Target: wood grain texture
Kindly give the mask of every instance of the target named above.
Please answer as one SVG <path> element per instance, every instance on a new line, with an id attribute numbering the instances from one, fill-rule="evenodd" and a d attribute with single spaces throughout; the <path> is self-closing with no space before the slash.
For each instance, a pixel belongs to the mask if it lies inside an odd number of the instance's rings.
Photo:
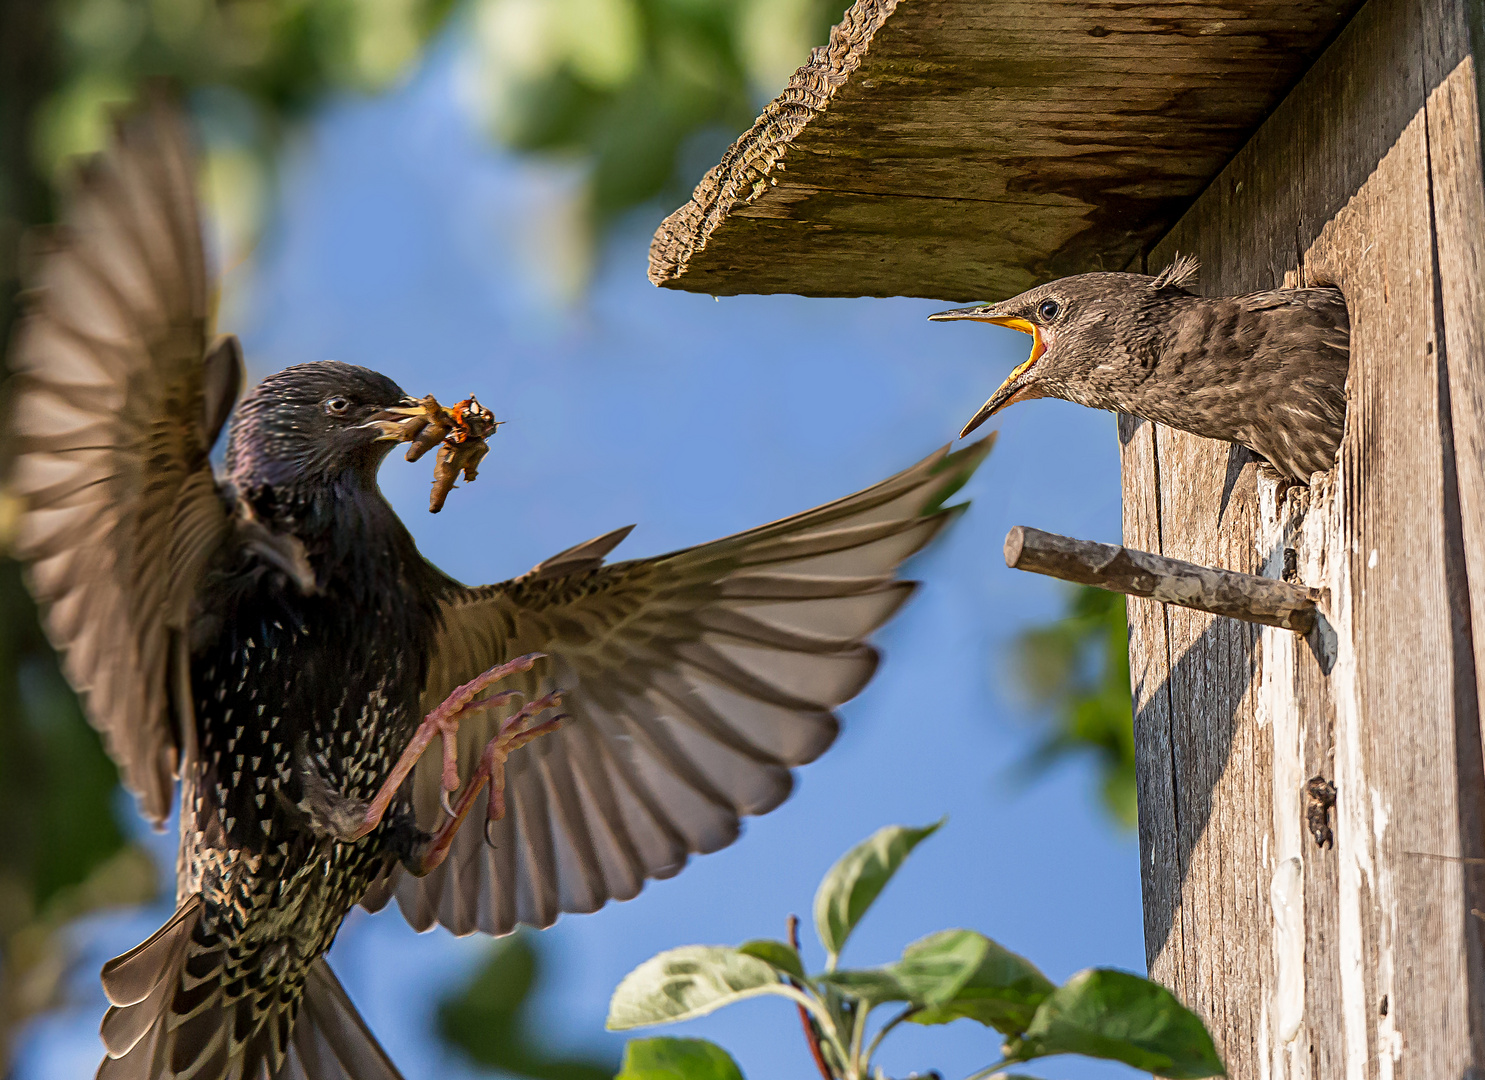
<path id="1" fill-rule="evenodd" d="M 783 92 L 699 184 L 691 201 L 662 223 L 651 246 L 650 276 L 656 284 L 715 294 L 791 292 L 809 295 L 908 295 L 964 300 L 1011 295 L 1051 276 L 1124 266 L 1164 233 L 1226 163 L 1355 8 L 1357 0 L 1204 0 L 1136 4 L 1110 0 L 859 0 Z"/>
<path id="2" fill-rule="evenodd" d="M 1138 825 L 1147 966 L 1155 973 L 1157 957 L 1166 952 L 1166 942 L 1184 940 L 1179 890 L 1181 880 L 1176 821 L 1177 793 L 1171 738 L 1170 655 L 1165 606 L 1153 600 L 1130 598 L 1127 602 L 1138 794 Z M 1118 420 L 1121 457 L 1123 536 L 1154 550 L 1161 550 L 1160 482 L 1153 424 L 1123 413 Z"/>
<path id="3" fill-rule="evenodd" d="M 1478 3 L 1442 5 L 1439 31 L 1426 37 L 1424 63 L 1429 93 L 1427 103 L 1428 144 L 1436 235 L 1436 276 L 1439 284 L 1438 311 L 1444 330 L 1440 345 L 1447 375 L 1448 419 L 1455 450 L 1464 561 L 1469 580 L 1477 583 L 1468 598 L 1470 625 L 1481 630 L 1472 634 L 1477 697 L 1485 697 L 1480 679 L 1485 679 L 1485 188 L 1480 179 L 1485 176 L 1481 58 L 1485 45 L 1485 9 Z"/>
<path id="4" fill-rule="evenodd" d="M 1306 491 L 1259 476 L 1244 453 L 1165 429 L 1124 443 L 1126 543 L 1197 562 L 1298 580 L 1323 590 L 1326 622 L 1303 643 L 1279 630 L 1248 635 L 1236 624 L 1168 609 L 1164 626 L 1131 610 L 1131 656 L 1143 681 L 1165 687 L 1169 709 L 1150 713 L 1151 691 L 1136 682 L 1137 754 L 1142 765 L 1169 751 L 1175 764 L 1139 777 L 1150 969 L 1210 1020 L 1233 1077 L 1461 1077 L 1485 1065 L 1481 1032 L 1485 1003 L 1480 874 L 1461 861 L 1482 846 L 1480 735 L 1476 651 L 1485 558 L 1485 437 L 1482 433 L 1482 232 L 1479 100 L 1468 4 L 1441 0 L 1372 0 L 1150 256 L 1153 265 L 1182 250 L 1203 259 L 1203 291 L 1220 294 L 1323 280 L 1345 290 L 1353 319 L 1348 427 L 1338 468 Z M 1334 848 L 1319 848 L 1305 827 L 1305 782 L 1318 775 L 1336 784 Z"/>

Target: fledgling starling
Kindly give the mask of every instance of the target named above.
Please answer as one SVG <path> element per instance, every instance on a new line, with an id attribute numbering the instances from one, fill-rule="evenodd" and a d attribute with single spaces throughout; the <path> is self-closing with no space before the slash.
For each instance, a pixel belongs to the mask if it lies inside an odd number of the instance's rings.
<path id="1" fill-rule="evenodd" d="M 107 1080 L 393 1080 L 397 1075 L 323 958 L 351 906 L 381 907 L 394 894 L 412 925 L 499 934 L 623 899 L 737 837 L 742 816 L 770 811 L 789 794 L 793 768 L 822 754 L 838 732 L 833 709 L 863 688 L 879 659 L 865 640 L 913 591 L 894 572 L 957 514 L 942 504 L 985 456 L 990 441 L 930 458 L 852 497 L 719 541 L 653 558 L 603 564 L 628 528 L 576 545 L 506 583 L 466 588 L 427 563 L 376 485 L 376 471 L 416 408 L 393 381 L 367 369 L 325 361 L 270 375 L 235 405 L 243 370 L 236 339 L 209 336 L 210 297 L 185 130 L 166 103 L 119 123 L 110 150 L 82 171 L 63 226 L 44 250 L 14 347 L 14 493 L 24 501 L 16 547 L 66 670 L 148 818 L 167 816 L 174 777 L 181 778 L 177 913 L 155 936 L 103 969 L 111 1007 L 102 1025 Z M 216 475 L 207 455 L 231 415 L 224 469 Z M 442 735 L 446 757 L 421 750 Z"/>
<path id="2" fill-rule="evenodd" d="M 974 320 L 1011 327 L 1034 336 L 1030 358 L 1015 369 L 960 433 L 965 436 L 1002 408 L 1020 400 L 1052 396 L 1095 408 L 1125 412 L 1202 436 L 1243 444 L 1287 477 L 1303 481 L 1334 464 L 1344 428 L 1349 352 L 1349 317 L 1343 293 L 1332 287 L 1269 290 L 1241 296 L 1206 298 L 1187 291 L 1199 268 L 1194 258 L 1178 258 L 1160 274 L 1091 273 L 1055 280 L 1002 302 L 950 310 L 929 316 L 933 321 Z"/>

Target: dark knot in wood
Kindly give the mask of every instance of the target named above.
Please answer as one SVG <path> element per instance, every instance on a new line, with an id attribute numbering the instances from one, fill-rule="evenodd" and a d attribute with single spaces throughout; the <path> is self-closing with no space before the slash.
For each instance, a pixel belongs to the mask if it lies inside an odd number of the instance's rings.
<path id="1" fill-rule="evenodd" d="M 1330 822 L 1330 812 L 1336 803 L 1336 789 L 1333 783 L 1322 776 L 1316 775 L 1308 780 L 1305 786 L 1306 802 L 1305 816 L 1307 826 L 1317 846 L 1322 848 L 1334 846 L 1334 837 Z"/>

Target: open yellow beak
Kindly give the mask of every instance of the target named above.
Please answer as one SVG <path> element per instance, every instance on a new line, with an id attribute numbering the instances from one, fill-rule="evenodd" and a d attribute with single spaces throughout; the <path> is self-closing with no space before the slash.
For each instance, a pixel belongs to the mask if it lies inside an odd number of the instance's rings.
<path id="1" fill-rule="evenodd" d="M 985 306 L 946 311 L 930 316 L 931 321 L 950 321 L 967 320 L 984 322 L 1008 327 L 1033 336 L 1032 350 L 1028 359 L 1012 371 L 995 392 L 962 429 L 960 437 L 965 437 L 1001 409 L 1028 396 L 1021 380 L 1046 350 L 1039 327 L 1024 318 L 989 314 Z"/>

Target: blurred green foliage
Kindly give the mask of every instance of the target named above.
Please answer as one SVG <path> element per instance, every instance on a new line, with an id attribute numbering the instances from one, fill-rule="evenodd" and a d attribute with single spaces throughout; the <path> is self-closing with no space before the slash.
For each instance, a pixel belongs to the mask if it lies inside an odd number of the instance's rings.
<path id="1" fill-rule="evenodd" d="M 453 8 L 453 0 L 55 0 L 59 81 L 43 108 L 36 149 L 44 169 L 53 167 L 68 155 L 101 146 L 102 103 L 133 100 L 140 77 L 166 76 L 188 87 L 209 87 L 232 100 L 228 106 L 251 112 L 269 126 L 308 107 L 331 90 L 375 91 L 388 86 L 410 69 L 428 38 Z"/>
<path id="2" fill-rule="evenodd" d="M 493 137 L 511 150 L 539 156 L 573 173 L 570 194 L 541 225 L 535 270 L 567 301 L 581 296 L 606 227 L 625 210 L 659 197 L 668 209 L 679 202 L 839 19 L 847 0 L 49 0 L 28 0 L 50 12 L 53 76 L 33 118 L 28 151 L 41 176 L 58 178 L 71 158 L 102 146 L 108 106 L 131 101 L 141 77 L 165 76 L 188 88 L 207 148 L 204 190 L 212 205 L 219 262 L 231 268 L 245 260 L 271 206 L 273 159 L 286 123 L 332 92 L 375 92 L 406 78 L 435 32 L 446 26 L 457 44 L 463 101 Z"/>
<path id="3" fill-rule="evenodd" d="M 1137 817 L 1133 726 L 1125 597 L 1092 587 L 1080 587 L 1068 594 L 1066 614 L 1058 620 L 1022 632 L 1015 645 L 1013 671 L 1016 680 L 1040 715 L 1041 723 L 1050 730 L 1026 763 L 1032 772 L 1041 771 L 1068 757 L 1092 753 L 1100 766 L 1104 807 L 1122 826 L 1133 828 Z"/>
<path id="4" fill-rule="evenodd" d="M 462 1050 L 474 1062 L 512 1076 L 544 1080 L 608 1080 L 617 1072 L 618 1058 L 605 1061 L 554 1056 L 532 1041 L 530 1033 L 543 1027 L 533 1018 L 529 998 L 540 978 L 540 957 L 526 931 L 494 942 L 488 958 L 468 982 L 443 1001 L 438 1012 L 438 1032 L 447 1043 Z"/>
<path id="5" fill-rule="evenodd" d="M 842 0 L 476 0 L 472 14 L 473 37 L 479 60 L 473 82 L 476 103 L 494 135 L 513 149 L 565 157 L 581 162 L 588 171 L 588 205 L 598 226 L 631 207 L 662 194 L 668 206 L 689 196 L 692 187 L 808 55 L 810 48 L 827 41 L 829 28 L 849 5 Z"/>
<path id="6" fill-rule="evenodd" d="M 211 206 L 218 262 L 229 269 L 246 260 L 272 202 L 274 156 L 287 124 L 333 92 L 379 92 L 411 74 L 431 36 L 454 12 L 457 0 L 52 0 L 54 78 L 33 116 L 30 144 L 31 165 L 49 180 L 61 179 L 74 156 L 94 152 L 104 144 L 109 109 L 135 100 L 141 80 L 162 77 L 185 89 L 204 138 L 204 193 Z"/>
<path id="7" fill-rule="evenodd" d="M 145 851 L 127 842 L 113 817 L 112 804 L 117 789 L 115 769 L 82 718 L 78 704 L 38 629 L 14 562 L 0 561 L 0 770 L 0 816 L 4 821 L 4 840 L 0 848 L 0 1060 L 7 1060 L 14 1031 L 27 1019 L 58 1004 L 68 960 L 64 929 L 69 920 L 104 907 L 142 903 L 154 897 L 158 873 Z"/>

